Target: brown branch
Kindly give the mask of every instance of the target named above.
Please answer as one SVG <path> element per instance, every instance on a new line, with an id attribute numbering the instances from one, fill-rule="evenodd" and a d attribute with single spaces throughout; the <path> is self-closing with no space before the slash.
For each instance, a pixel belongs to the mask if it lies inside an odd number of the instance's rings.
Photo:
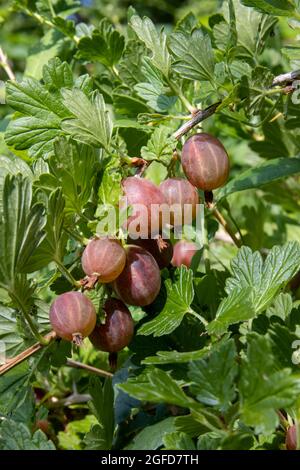
<path id="1" fill-rule="evenodd" d="M 7 56 L 5 54 L 2 48 L 0 46 L 0 65 L 5 71 L 10 80 L 16 80 L 16 79 L 15 75 L 10 66 L 8 62 Z"/>
<path id="2" fill-rule="evenodd" d="M 67 359 L 66 365 L 70 367 L 78 368 L 86 370 L 100 376 L 109 378 L 113 376 L 113 374 L 107 371 L 93 367 L 70 359 Z"/>
<path id="3" fill-rule="evenodd" d="M 219 106 L 222 102 L 220 101 L 211 105 L 203 110 L 200 110 L 196 113 L 173 134 L 173 137 L 178 140 L 184 135 L 201 122 L 213 115 L 216 111 Z M 287 94 L 291 93 L 295 89 L 287 85 L 300 78 L 300 70 L 295 71 L 289 72 L 275 77 L 272 84 L 272 87 L 280 85 L 285 85 L 285 89 L 281 90 L 279 88 L 278 92 L 284 92 Z"/>
<path id="4" fill-rule="evenodd" d="M 178 140 L 185 134 L 198 124 L 209 117 L 214 114 L 216 110 L 221 103 L 222 102 L 218 102 L 214 104 L 203 110 L 199 110 L 192 118 L 181 126 L 172 136 Z"/>
<path id="5" fill-rule="evenodd" d="M 44 347 L 46 346 L 38 342 L 33 345 L 20 353 L 16 356 L 8 360 L 4 365 L 0 366 L 0 376 L 4 374 L 14 367 L 22 362 L 37 352 Z M 44 337 L 45 342 L 49 343 L 55 339 L 56 339 L 56 332 L 52 331 Z"/>
<path id="6" fill-rule="evenodd" d="M 14 367 L 30 357 L 40 350 L 46 346 L 40 343 L 36 343 L 16 356 L 8 360 L 4 365 L 0 366 L 0 376 L 4 374 Z M 98 375 L 104 377 L 111 377 L 114 375 L 107 371 L 100 369 L 78 362 L 71 359 L 67 359 L 66 364 L 67 366 L 71 367 L 84 369 L 90 372 Z M 53 331 L 43 337 L 48 344 L 57 338 L 57 334 Z"/>
<path id="7" fill-rule="evenodd" d="M 298 79 L 300 79 L 300 70 L 295 70 L 297 71 L 294 71 L 279 75 L 274 78 L 272 86 L 275 86 L 288 83 Z"/>

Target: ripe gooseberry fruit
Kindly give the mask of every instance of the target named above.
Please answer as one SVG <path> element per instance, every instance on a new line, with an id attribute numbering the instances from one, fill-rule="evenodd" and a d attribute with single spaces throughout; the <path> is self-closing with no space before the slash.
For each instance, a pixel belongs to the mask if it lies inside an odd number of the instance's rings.
<path id="1" fill-rule="evenodd" d="M 121 274 L 114 283 L 114 289 L 124 303 L 135 306 L 145 306 L 151 304 L 159 293 L 161 285 L 160 271 L 157 263 L 154 258 L 149 252 L 138 246 L 134 245 L 129 245 L 126 250 L 127 254 L 125 267 Z"/>
<path id="2" fill-rule="evenodd" d="M 140 177 L 127 177 L 122 183 L 124 194 L 127 199 L 127 205 L 133 210 L 127 221 L 127 228 L 129 233 L 137 233 L 142 237 L 146 237 L 151 233 L 157 233 L 161 227 L 162 221 L 161 213 L 159 205 L 166 203 L 164 196 L 158 186 L 150 181 Z"/>
<path id="3" fill-rule="evenodd" d="M 288 450 L 296 450 L 297 448 L 297 434 L 296 427 L 297 426 L 293 425 L 289 427 L 286 433 L 286 437 L 285 442 L 287 451 Z"/>
<path id="4" fill-rule="evenodd" d="M 203 191 L 211 191 L 221 186 L 227 181 L 229 174 L 229 160 L 227 152 L 221 142 L 216 138 L 206 133 L 201 133 L 191 136 L 185 143 L 183 147 L 181 160 L 183 169 L 187 177 L 192 184 Z"/>
<path id="5" fill-rule="evenodd" d="M 134 323 L 130 312 L 126 305 L 121 300 L 111 298 L 106 301 L 103 307 L 105 314 L 105 324 L 97 325 L 89 337 L 93 345 L 100 350 L 111 353 L 118 352 L 130 343 L 134 332 Z"/>
<path id="6" fill-rule="evenodd" d="M 55 299 L 50 308 L 49 316 L 52 327 L 58 336 L 66 340 L 74 342 L 76 345 L 80 345 L 83 339 L 91 334 L 96 324 L 96 312 L 93 304 L 83 293 L 72 291 L 60 295 Z"/>
<path id="7" fill-rule="evenodd" d="M 139 238 L 135 240 L 129 237 L 128 238 L 127 243 L 139 246 L 143 248 L 147 251 L 153 256 L 157 263 L 160 269 L 162 269 L 169 266 L 173 255 L 173 248 L 172 243 L 168 240 L 160 238 L 149 239 L 145 239 Z"/>
<path id="8" fill-rule="evenodd" d="M 197 205 L 199 202 L 199 197 L 197 189 L 188 180 L 181 178 L 169 178 L 161 183 L 159 187 L 166 199 L 168 206 L 176 205 L 170 215 L 170 220 L 171 224 L 179 225 L 190 224 L 195 217 L 197 212 Z M 185 210 L 185 205 L 188 205 L 189 211 Z"/>
<path id="9" fill-rule="evenodd" d="M 89 276 L 96 276 L 101 283 L 109 283 L 115 280 L 120 274 L 124 268 L 126 260 L 126 254 L 124 249 L 118 240 L 114 239 L 106 238 L 99 239 L 95 238 L 90 241 L 83 252 L 82 259 L 82 267 L 85 273 Z"/>
<path id="10" fill-rule="evenodd" d="M 176 267 L 180 267 L 182 265 L 186 266 L 188 269 L 191 265 L 191 264 L 193 257 L 196 253 L 198 250 L 198 248 L 196 244 L 192 242 L 184 241 L 186 240 L 181 240 L 174 245 L 173 257 L 171 263 L 172 265 Z"/>

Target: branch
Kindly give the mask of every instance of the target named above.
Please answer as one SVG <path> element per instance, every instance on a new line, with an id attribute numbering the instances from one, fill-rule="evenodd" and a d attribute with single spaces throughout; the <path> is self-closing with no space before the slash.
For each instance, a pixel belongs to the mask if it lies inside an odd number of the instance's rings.
<path id="1" fill-rule="evenodd" d="M 4 374 L 14 367 L 16 366 L 33 355 L 44 347 L 44 345 L 40 343 L 36 343 L 16 356 L 8 360 L 4 365 L 0 366 L 0 376 Z M 111 377 L 114 375 L 107 371 L 100 369 L 75 361 L 71 359 L 67 359 L 66 364 L 67 366 L 71 367 L 84 369 L 90 372 L 98 375 L 104 377 Z M 44 340 L 49 344 L 57 338 L 56 332 L 52 331 L 44 337 Z"/>
<path id="2" fill-rule="evenodd" d="M 281 84 L 285 84 L 291 82 L 292 82 L 295 80 L 300 79 L 300 70 L 295 70 L 297 71 L 294 71 L 279 75 L 274 78 L 272 86 L 276 86 Z"/>
<path id="3" fill-rule="evenodd" d="M 203 110 L 198 111 L 193 117 L 179 128 L 172 136 L 178 140 L 185 134 L 198 124 L 209 117 L 214 114 L 216 110 L 221 103 L 222 102 L 218 102 L 214 104 Z"/>
<path id="4" fill-rule="evenodd" d="M 172 136 L 178 140 L 184 135 L 201 122 L 213 115 L 216 111 L 219 106 L 222 102 L 220 101 L 212 105 L 211 105 L 203 110 L 199 110 L 198 112 L 194 114 L 192 118 L 181 126 Z M 287 85 L 300 78 L 300 69 L 295 71 L 289 72 L 275 77 L 272 84 L 272 87 L 280 85 Z M 288 86 L 283 90 L 279 89 L 278 92 L 283 92 L 289 93 L 292 91 Z M 276 90 L 273 91 L 276 93 Z"/>
<path id="5" fill-rule="evenodd" d="M 45 347 L 45 345 L 38 342 L 16 356 L 8 360 L 4 365 L 0 366 L 0 376 L 4 374 L 8 371 L 22 362 L 37 352 L 44 347 Z M 45 343 L 50 344 L 50 341 L 51 342 L 56 339 L 56 333 L 53 331 L 45 336 L 44 337 Z"/>
<path id="6" fill-rule="evenodd" d="M 0 46 L 0 65 L 5 71 L 10 80 L 16 80 L 16 79 L 15 75 L 10 66 L 8 62 L 7 56 L 5 54 L 2 48 Z"/>
<path id="7" fill-rule="evenodd" d="M 109 378 L 113 376 L 113 374 L 107 371 L 93 367 L 70 359 L 67 359 L 67 363 L 66 364 L 67 366 L 77 368 L 84 369 L 95 374 L 103 377 L 107 377 Z"/>

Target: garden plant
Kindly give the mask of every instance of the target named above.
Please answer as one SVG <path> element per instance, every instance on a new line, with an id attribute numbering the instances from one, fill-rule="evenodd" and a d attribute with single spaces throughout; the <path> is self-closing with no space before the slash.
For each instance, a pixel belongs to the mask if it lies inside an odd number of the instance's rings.
<path id="1" fill-rule="evenodd" d="M 300 450 L 300 23 L 300 0 L 283 0 L 125 1 L 117 0 L 13 0 L 0 5 L 0 430 L 0 450 Z"/>

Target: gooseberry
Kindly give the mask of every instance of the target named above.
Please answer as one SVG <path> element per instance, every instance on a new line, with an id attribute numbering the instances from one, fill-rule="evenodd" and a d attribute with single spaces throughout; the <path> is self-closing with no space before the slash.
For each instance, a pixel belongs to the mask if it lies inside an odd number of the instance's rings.
<path id="1" fill-rule="evenodd" d="M 83 338 L 88 337 L 96 325 L 96 312 L 93 304 L 82 292 L 72 291 L 61 294 L 55 299 L 50 308 L 49 316 L 52 327 L 58 336 L 66 340 L 71 341 L 78 345 L 82 343 Z"/>
<path id="2" fill-rule="evenodd" d="M 173 257 L 171 263 L 173 266 L 178 267 L 182 265 L 186 266 L 188 269 L 191 265 L 191 264 L 193 257 L 199 249 L 195 243 L 184 240 L 181 240 L 174 245 L 173 253 Z"/>
<path id="3" fill-rule="evenodd" d="M 145 306 L 151 304 L 159 293 L 161 285 L 160 271 L 157 263 L 152 255 L 144 249 L 135 245 L 129 245 L 126 250 L 127 254 L 125 267 L 121 274 L 114 283 L 114 289 L 123 302 L 130 305 L 139 306 Z"/>
<path id="4" fill-rule="evenodd" d="M 221 142 L 216 138 L 206 133 L 199 133 L 189 138 L 185 143 L 183 147 L 181 160 L 183 169 L 187 177 L 192 184 L 198 188 L 206 192 L 211 191 L 221 186 L 227 181 L 229 173 L 229 160 L 227 152 Z"/>
<path id="5" fill-rule="evenodd" d="M 106 238 L 99 239 L 95 238 L 89 242 L 84 251 L 82 257 L 82 267 L 85 273 L 89 276 L 96 276 L 101 283 L 109 283 L 115 280 L 120 274 L 124 268 L 126 260 L 126 254 L 124 249 L 118 240 L 114 239 Z"/>
<path id="6" fill-rule="evenodd" d="M 172 208 L 170 220 L 171 224 L 179 225 L 190 224 L 195 217 L 197 212 L 197 205 L 199 202 L 199 197 L 197 189 L 187 180 L 183 178 L 169 178 L 161 183 L 159 187 L 165 197 L 167 204 L 174 207 Z"/>
<path id="7" fill-rule="evenodd" d="M 162 269 L 169 266 L 173 255 L 173 248 L 172 244 L 169 240 L 160 238 L 160 237 L 152 239 L 145 239 L 139 238 L 135 240 L 128 237 L 127 243 L 135 245 L 142 247 L 152 255 L 156 261 L 160 269 Z"/>
<path id="8" fill-rule="evenodd" d="M 106 301 L 103 307 L 105 314 L 105 324 L 97 325 L 89 337 L 92 343 L 97 349 L 111 353 L 118 352 L 129 344 L 133 336 L 134 330 L 134 323 L 130 312 L 126 305 L 121 301 L 117 299 L 111 298 Z"/>

